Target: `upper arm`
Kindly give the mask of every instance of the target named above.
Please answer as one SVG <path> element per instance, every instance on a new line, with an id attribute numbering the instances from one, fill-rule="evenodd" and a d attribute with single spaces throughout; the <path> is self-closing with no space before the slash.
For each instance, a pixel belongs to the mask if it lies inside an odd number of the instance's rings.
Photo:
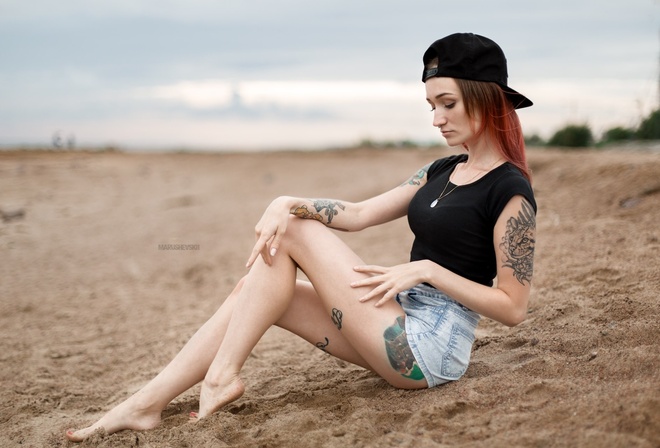
<path id="1" fill-rule="evenodd" d="M 506 293 L 513 302 L 515 308 L 521 315 L 516 320 L 522 321 L 526 312 L 533 272 L 533 263 L 534 259 L 536 219 L 533 207 L 523 196 L 515 195 L 507 204 L 500 215 L 494 228 L 494 243 L 497 262 L 497 287 Z"/>
<path id="2" fill-rule="evenodd" d="M 401 185 L 379 195 L 358 203 L 360 217 L 361 227 L 364 228 L 388 222 L 406 215 L 410 201 L 416 193 L 427 181 L 427 172 L 431 165 L 430 163 L 420 169 Z"/>

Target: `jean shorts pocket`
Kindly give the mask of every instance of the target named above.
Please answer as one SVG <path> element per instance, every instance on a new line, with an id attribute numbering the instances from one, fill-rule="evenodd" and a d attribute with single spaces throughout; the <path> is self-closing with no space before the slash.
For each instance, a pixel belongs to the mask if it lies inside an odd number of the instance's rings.
<path id="1" fill-rule="evenodd" d="M 467 369 L 470 360 L 472 345 L 475 338 L 474 333 L 465 328 L 459 323 L 455 322 L 452 326 L 450 338 L 447 352 L 443 355 L 441 371 L 444 378 L 451 380 L 457 380 L 464 374 Z"/>
<path id="2" fill-rule="evenodd" d="M 411 336 L 422 336 L 430 334 L 435 334 L 437 330 L 447 318 L 446 314 L 447 308 L 447 304 L 442 304 L 438 306 L 431 307 L 420 304 L 413 300 L 407 302 L 403 307 L 406 314 L 407 323 L 406 328 L 407 333 Z"/>

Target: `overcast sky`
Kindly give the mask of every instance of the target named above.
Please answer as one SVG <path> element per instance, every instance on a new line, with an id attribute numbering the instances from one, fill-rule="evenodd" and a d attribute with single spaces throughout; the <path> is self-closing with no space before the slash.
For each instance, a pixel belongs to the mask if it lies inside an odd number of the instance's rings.
<path id="1" fill-rule="evenodd" d="M 547 3 L 522 0 L 443 1 L 439 0 L 319 0 L 312 2 L 297 0 L 0 0 L 0 144 L 50 144 L 54 132 L 60 132 L 64 139 L 74 135 L 78 145 L 110 145 L 140 149 L 188 147 L 205 149 L 317 147 L 350 144 L 362 139 L 443 141 L 433 128 L 421 81 L 421 56 L 431 42 L 450 33 L 468 31 L 490 37 L 502 46 L 509 62 L 509 84 L 533 100 L 536 106 L 519 112 L 526 133 L 547 137 L 567 123 L 588 123 L 596 135 L 613 126 L 636 126 L 641 117 L 657 107 L 660 52 L 660 0 L 555 0 Z"/>

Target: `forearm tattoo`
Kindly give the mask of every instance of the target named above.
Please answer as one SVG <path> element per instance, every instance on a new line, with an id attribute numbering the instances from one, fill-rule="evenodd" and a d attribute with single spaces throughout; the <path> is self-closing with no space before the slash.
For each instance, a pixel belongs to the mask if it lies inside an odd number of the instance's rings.
<path id="1" fill-rule="evenodd" d="M 405 321 L 403 316 L 398 316 L 395 320 L 394 324 L 386 329 L 383 335 L 387 354 L 392 367 L 403 376 L 415 380 L 421 380 L 425 377 L 416 361 L 408 343 L 407 336 L 405 330 Z"/>
<path id="2" fill-rule="evenodd" d="M 417 186 L 421 184 L 421 180 L 423 179 L 431 165 L 430 163 L 422 168 L 416 173 L 413 175 L 405 182 L 401 185 L 402 187 L 408 185 L 415 185 Z"/>
<path id="3" fill-rule="evenodd" d="M 339 212 L 337 209 L 345 210 L 345 206 L 341 202 L 334 200 L 318 199 L 313 201 L 313 205 L 317 213 L 318 214 L 323 212 L 327 218 L 327 224 L 330 225 L 333 219 Z"/>
<path id="4" fill-rule="evenodd" d="M 520 283 L 524 285 L 526 280 L 531 285 L 533 270 L 533 261 L 535 245 L 535 230 L 536 224 L 534 211 L 531 205 L 525 200 L 523 200 L 521 209 L 518 213 L 518 217 L 512 217 L 507 221 L 505 234 L 499 247 L 504 251 L 503 266 L 513 269 L 513 274 Z"/>
<path id="5" fill-rule="evenodd" d="M 306 205 L 302 205 L 291 210 L 291 214 L 292 214 L 299 218 L 308 219 L 313 219 L 323 223 L 323 218 L 319 213 L 314 213 L 308 209 Z"/>

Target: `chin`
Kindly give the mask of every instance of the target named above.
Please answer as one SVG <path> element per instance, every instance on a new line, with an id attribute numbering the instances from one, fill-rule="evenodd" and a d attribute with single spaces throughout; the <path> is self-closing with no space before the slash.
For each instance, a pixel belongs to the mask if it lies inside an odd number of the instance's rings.
<path id="1" fill-rule="evenodd" d="M 447 146 L 449 146 L 451 148 L 457 148 L 464 149 L 463 142 L 459 140 L 455 139 L 445 139 Z"/>

